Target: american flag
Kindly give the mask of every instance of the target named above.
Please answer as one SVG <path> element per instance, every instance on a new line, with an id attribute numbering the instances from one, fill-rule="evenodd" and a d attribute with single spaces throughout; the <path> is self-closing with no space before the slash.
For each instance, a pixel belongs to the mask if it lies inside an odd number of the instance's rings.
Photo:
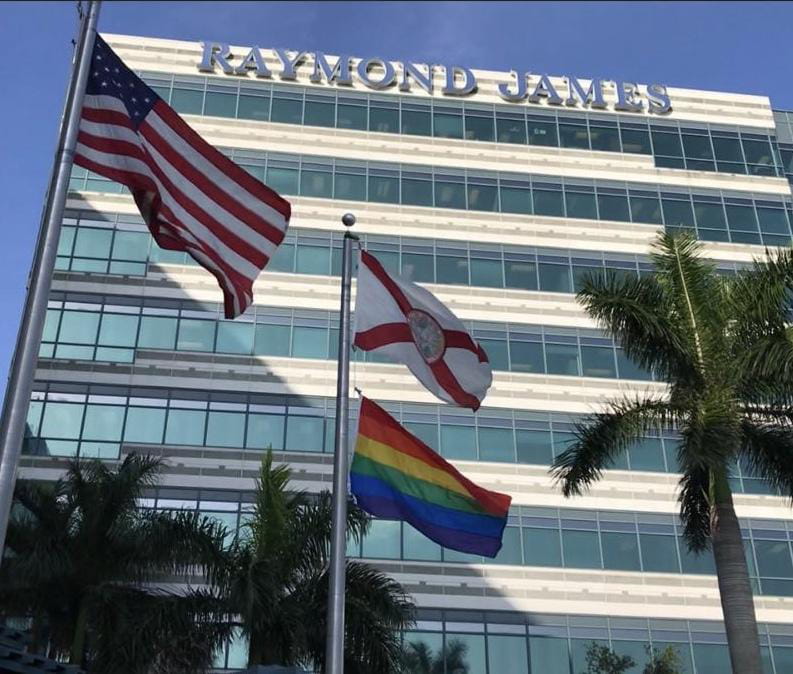
<path id="1" fill-rule="evenodd" d="M 84 101 L 75 156 L 75 164 L 128 186 L 157 244 L 166 249 L 185 251 L 215 276 L 223 292 L 226 318 L 235 318 L 253 302 L 252 284 L 284 238 L 291 213 L 291 204 L 206 142 L 164 101 L 125 65 L 101 37 L 97 34 Z"/>

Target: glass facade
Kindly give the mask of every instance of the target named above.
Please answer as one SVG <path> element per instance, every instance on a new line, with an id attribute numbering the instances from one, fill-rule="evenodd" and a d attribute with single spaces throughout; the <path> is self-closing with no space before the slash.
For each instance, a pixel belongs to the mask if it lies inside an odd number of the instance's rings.
<path id="1" fill-rule="evenodd" d="M 232 150 L 227 153 L 251 174 L 283 194 L 411 206 L 417 206 L 597 221 L 610 221 L 662 226 L 669 230 L 689 230 L 705 241 L 777 246 L 788 245 L 791 240 L 790 220 L 791 201 L 764 194 L 665 187 L 661 190 L 647 184 L 574 179 L 546 176 L 374 162 L 363 162 L 313 156 Z M 70 183 L 70 189 L 120 193 L 126 188 L 75 166 Z"/>
<path id="2" fill-rule="evenodd" d="M 775 150 L 775 136 L 755 129 L 726 125 L 680 123 L 668 120 L 646 120 L 635 116 L 552 110 L 541 106 L 489 105 L 417 100 L 404 97 L 361 93 L 353 91 L 323 91 L 318 87 L 283 86 L 260 83 L 222 81 L 212 78 L 142 73 L 145 81 L 180 113 L 386 133 L 608 152 L 652 155 L 657 167 L 767 176 L 781 175 L 779 154 Z"/>

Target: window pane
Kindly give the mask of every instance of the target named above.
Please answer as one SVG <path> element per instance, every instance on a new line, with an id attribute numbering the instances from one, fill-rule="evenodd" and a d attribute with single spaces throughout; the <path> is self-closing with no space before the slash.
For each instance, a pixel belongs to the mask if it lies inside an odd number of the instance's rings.
<path id="1" fill-rule="evenodd" d="M 545 367 L 542 344 L 538 342 L 527 342 L 510 339 L 509 345 L 510 351 L 510 371 L 522 372 L 545 373 Z"/>
<path id="2" fill-rule="evenodd" d="M 367 130 L 367 108 L 362 106 L 345 104 L 339 103 L 337 110 L 337 128 L 347 128 L 361 130 Z"/>
<path id="3" fill-rule="evenodd" d="M 234 118 L 236 110 L 236 93 L 230 93 L 210 92 L 207 91 L 204 107 L 204 114 L 209 116 L 226 117 Z"/>
<path id="4" fill-rule="evenodd" d="M 368 183 L 368 199 L 370 202 L 399 203 L 399 181 L 397 177 L 374 176 L 370 175 Z"/>
<path id="5" fill-rule="evenodd" d="M 584 193 L 565 191 L 565 198 L 568 217 L 574 218 L 593 219 L 597 219 L 597 211 L 594 193 Z"/>
<path id="6" fill-rule="evenodd" d="M 317 170 L 310 170 L 302 169 L 301 176 L 300 195 L 312 197 L 330 198 L 333 194 L 333 179 L 331 169 L 325 171 Z"/>
<path id="7" fill-rule="evenodd" d="M 599 193 L 597 197 L 600 219 L 617 221 L 630 222 L 630 217 L 627 197 Z"/>
<path id="8" fill-rule="evenodd" d="M 242 94 L 239 96 L 238 113 L 238 117 L 242 119 L 247 119 L 265 121 L 269 121 L 269 113 L 270 101 L 269 96 L 255 96 Z"/>
<path id="9" fill-rule="evenodd" d="M 110 257 L 111 243 L 113 234 L 112 230 L 97 229 L 89 228 L 79 228 L 76 237 L 73 255 L 83 257 L 106 258 Z"/>
<path id="10" fill-rule="evenodd" d="M 568 530 L 562 532 L 562 538 L 564 554 L 564 566 L 570 568 L 601 568 L 601 562 L 598 536 L 597 532 Z"/>
<path id="11" fill-rule="evenodd" d="M 643 567 L 644 571 L 651 572 L 680 573 L 677 551 L 676 541 L 674 536 L 640 533 L 640 538 Z"/>
<path id="12" fill-rule="evenodd" d="M 461 183 L 455 183 L 435 180 L 435 205 L 439 207 L 449 208 L 466 209 L 466 195 L 465 186 Z"/>
<path id="13" fill-rule="evenodd" d="M 645 438 L 632 446 L 629 451 L 631 470 L 654 471 L 662 472 L 665 470 L 663 448 L 660 438 Z"/>
<path id="14" fill-rule="evenodd" d="M 506 340 L 497 340 L 479 339 L 479 343 L 485 351 L 491 364 L 492 370 L 509 371 L 509 358 L 507 344 Z"/>
<path id="15" fill-rule="evenodd" d="M 536 290 L 538 287 L 537 273 L 536 264 L 532 261 L 505 260 L 505 287 L 512 288 L 530 290 Z"/>
<path id="16" fill-rule="evenodd" d="M 772 150 L 769 143 L 765 141 L 742 139 L 742 144 L 747 163 L 753 164 L 774 165 Z"/>
<path id="17" fill-rule="evenodd" d="M 315 358 L 324 359 L 328 357 L 328 332 L 326 328 L 304 327 L 295 326 L 293 331 L 292 340 L 292 351 L 291 355 L 294 357 Z"/>
<path id="18" fill-rule="evenodd" d="M 216 351 L 222 353 L 251 354 L 253 350 L 254 324 L 229 321 L 224 321 L 218 322 Z"/>
<path id="19" fill-rule="evenodd" d="M 307 245 L 302 242 L 297 246 L 296 255 L 296 271 L 299 273 L 322 275 L 327 275 L 330 270 L 330 250 L 327 246 Z"/>
<path id="20" fill-rule="evenodd" d="M 175 87 L 173 91 L 170 104 L 177 112 L 185 114 L 195 114 L 199 115 L 202 113 L 203 91 L 197 90 L 180 89 Z"/>
<path id="21" fill-rule="evenodd" d="M 551 435 L 549 431 L 518 429 L 516 431 L 517 453 L 517 459 L 519 463 L 546 465 L 550 465 L 553 458 Z"/>
<path id="22" fill-rule="evenodd" d="M 742 162 L 744 161 L 740 143 L 738 139 L 729 138 L 713 137 L 712 140 L 714 153 L 717 160 L 735 162 Z"/>
<path id="23" fill-rule="evenodd" d="M 433 206 L 433 185 L 431 181 L 414 179 L 402 178 L 402 203 L 408 205 Z"/>
<path id="24" fill-rule="evenodd" d="M 638 539 L 635 533 L 602 532 L 601 538 L 603 553 L 604 568 L 608 569 L 641 571 L 638 546 Z"/>
<path id="25" fill-rule="evenodd" d="M 559 145 L 557 133 L 557 127 L 555 121 L 537 121 L 529 119 L 528 126 L 529 144 L 533 145 L 548 146 L 553 146 L 555 147 Z"/>
<path id="26" fill-rule="evenodd" d="M 621 148 L 620 140 L 618 130 L 615 128 L 608 127 L 590 126 L 590 135 L 593 150 L 619 152 Z"/>
<path id="27" fill-rule="evenodd" d="M 208 417 L 206 445 L 220 447 L 233 447 L 240 448 L 244 446 L 245 424 L 245 414 L 241 412 L 226 412 L 210 411 Z"/>
<path id="28" fill-rule="evenodd" d="M 541 263 L 538 265 L 539 277 L 539 288 L 544 291 L 568 293 L 571 292 L 570 267 L 566 264 L 555 264 Z"/>
<path id="29" fill-rule="evenodd" d="M 682 157 L 682 147 L 679 134 L 675 131 L 666 132 L 662 131 L 652 131 L 652 140 L 655 154 L 677 157 Z"/>
<path id="30" fill-rule="evenodd" d="M 138 340 L 138 347 L 143 348 L 166 349 L 173 349 L 176 337 L 177 323 L 177 318 L 143 316 L 141 319 L 140 332 Z"/>
<path id="31" fill-rule="evenodd" d="M 318 417 L 309 417 L 289 415 L 287 422 L 286 450 L 297 451 L 321 452 L 323 444 L 323 419 Z"/>
<path id="32" fill-rule="evenodd" d="M 626 129 L 621 127 L 621 135 L 623 152 L 630 153 L 652 154 L 652 150 L 650 142 L 650 137 L 648 132 L 644 130 Z"/>
<path id="33" fill-rule="evenodd" d="M 761 231 L 765 233 L 772 233 L 789 235 L 790 231 L 784 210 L 775 208 L 761 207 L 757 206 L 757 212 Z"/>
<path id="34" fill-rule="evenodd" d="M 116 259 L 142 261 L 146 261 L 148 257 L 149 245 L 151 238 L 148 233 L 136 232 L 117 231 L 113 242 L 112 257 Z"/>
<path id="35" fill-rule="evenodd" d="M 485 654 L 485 637 L 481 635 L 457 633 L 446 632 L 446 645 L 448 650 L 455 650 L 455 643 L 459 643 L 463 645 L 461 658 L 463 662 L 458 671 L 474 673 L 483 673 L 486 671 Z M 446 672 L 449 674 L 453 671 L 451 666 L 451 662 L 447 661 Z"/>
<path id="36" fill-rule="evenodd" d="M 302 111 L 303 105 L 302 96 L 298 99 L 282 98 L 276 93 L 273 98 L 271 113 L 271 121 L 294 124 L 302 124 Z"/>
<path id="37" fill-rule="evenodd" d="M 45 405 L 40 435 L 44 437 L 72 439 L 79 438 L 83 418 L 84 406 L 80 404 L 49 402 Z"/>
<path id="38" fill-rule="evenodd" d="M 307 100 L 305 103 L 304 124 L 313 126 L 330 127 L 335 127 L 335 101 L 325 102 L 311 101 Z"/>
<path id="39" fill-rule="evenodd" d="M 689 552 L 687 545 L 683 539 L 679 536 L 678 541 L 678 545 L 681 562 L 682 572 L 686 574 L 715 574 L 715 563 L 711 551 L 707 550 L 700 554 Z"/>
<path id="40" fill-rule="evenodd" d="M 462 426 L 442 424 L 440 429 L 441 443 L 441 453 L 445 458 L 450 459 L 476 460 L 477 458 L 475 427 L 471 426 Z"/>
<path id="41" fill-rule="evenodd" d="M 569 674 L 569 660 L 567 640 L 562 638 L 542 637 L 531 636 L 529 640 L 530 644 L 529 648 L 531 669 L 531 673 L 548 674 Z"/>
<path id="42" fill-rule="evenodd" d="M 472 252 L 471 263 L 471 285 L 483 287 L 503 287 L 503 266 L 501 260 L 486 259 L 476 258 L 472 256 L 476 253 Z"/>
<path id="43" fill-rule="evenodd" d="M 432 121 L 429 109 L 425 111 L 408 110 L 403 108 L 401 117 L 402 125 L 402 133 L 405 134 L 428 136 L 432 136 Z"/>
<path id="44" fill-rule="evenodd" d="M 88 404 L 86 408 L 84 427 L 82 435 L 82 440 L 113 441 L 119 441 L 121 437 L 125 408 L 121 406 L 99 405 Z"/>
<path id="45" fill-rule="evenodd" d="M 717 229 L 726 229 L 726 222 L 723 207 L 719 204 L 712 204 L 701 202 L 694 200 L 694 209 L 698 228 Z"/>
<path id="46" fill-rule="evenodd" d="M 583 372 L 583 376 L 616 378 L 616 368 L 613 348 L 607 347 L 581 346 L 581 351 Z"/>
<path id="47" fill-rule="evenodd" d="M 684 228 L 693 230 L 695 225 L 694 216 L 692 206 L 690 201 L 662 199 L 664 219 L 667 228 L 672 227 Z"/>
<path id="48" fill-rule="evenodd" d="M 130 347 L 134 347 L 136 342 L 139 317 L 135 316 L 111 314 L 103 314 L 99 335 L 99 344 L 109 346 Z"/>
<path id="49" fill-rule="evenodd" d="M 165 442 L 168 444 L 183 445 L 193 445 L 200 446 L 204 444 L 204 428 L 206 413 L 200 410 L 193 410 L 175 409 L 171 408 L 168 413 Z"/>
<path id="50" fill-rule="evenodd" d="M 687 158 L 702 159 L 712 159 L 712 153 L 709 136 L 697 135 L 683 133 L 682 136 L 684 152 Z"/>
<path id="51" fill-rule="evenodd" d="M 562 191 L 554 191 L 539 189 L 533 190 L 534 212 L 538 215 L 542 215 L 560 217 L 564 217 L 564 212 L 563 195 Z"/>
<path id="52" fill-rule="evenodd" d="M 59 336 L 59 342 L 82 344 L 94 344 L 96 340 L 98 324 L 99 324 L 100 314 L 95 313 L 72 311 L 63 311 Z"/>
<path id="53" fill-rule="evenodd" d="M 433 283 L 435 280 L 433 258 L 432 254 L 402 253 L 401 274 L 406 279 L 416 282 L 422 282 Z"/>
<path id="54" fill-rule="evenodd" d="M 588 130 L 586 125 L 580 125 L 570 124 L 559 122 L 559 137 L 561 147 L 585 149 L 589 150 L 589 137 Z"/>
<path id="55" fill-rule="evenodd" d="M 255 333 L 254 354 L 259 355 L 282 356 L 289 356 L 290 352 L 290 337 L 291 331 L 289 325 L 264 325 L 258 324 L 255 329 Z"/>
<path id="56" fill-rule="evenodd" d="M 295 195 L 299 194 L 298 185 L 298 169 L 269 166 L 267 170 L 267 181 L 268 186 L 280 193 Z"/>
<path id="57" fill-rule="evenodd" d="M 464 257 L 437 255 L 436 260 L 437 282 L 440 283 L 468 285 L 469 281 L 469 270 L 468 259 Z"/>
<path id="58" fill-rule="evenodd" d="M 549 374 L 555 374 L 575 376 L 579 376 L 578 351 L 578 347 L 573 345 L 564 345 L 547 343 L 546 348 L 547 370 Z"/>
<path id="59" fill-rule="evenodd" d="M 496 185 L 478 185 L 469 183 L 468 188 L 468 207 L 470 210 L 495 211 L 498 209 L 498 191 Z"/>
<path id="60" fill-rule="evenodd" d="M 494 121 L 492 115 L 484 116 L 465 114 L 465 138 L 468 140 L 486 141 L 491 142 L 495 140 L 494 131 Z"/>
<path id="61" fill-rule="evenodd" d="M 246 444 L 247 448 L 279 450 L 283 448 L 284 440 L 284 433 L 285 417 L 281 415 L 269 414 L 255 414 L 251 413 L 248 417 L 248 424 Z"/>
<path id="62" fill-rule="evenodd" d="M 504 428 L 491 428 L 481 427 L 478 429 L 479 441 L 479 459 L 482 461 L 511 462 L 515 462 L 515 449 L 512 429 Z"/>
<path id="63" fill-rule="evenodd" d="M 755 540 L 754 543 L 759 573 L 760 576 L 765 576 L 789 578 L 793 578 L 793 563 L 791 563 L 791 558 L 789 545 L 787 541 L 777 541 Z"/>
<path id="64" fill-rule="evenodd" d="M 369 112 L 369 131 L 395 133 L 399 133 L 399 110 L 371 106 Z"/>
<path id="65" fill-rule="evenodd" d="M 551 529 L 528 527 L 523 527 L 524 550 L 525 564 L 531 566 L 561 567 L 562 563 L 559 531 L 555 528 Z"/>
<path id="66" fill-rule="evenodd" d="M 504 186 L 502 185 L 500 189 L 501 211 L 509 213 L 532 214 L 532 200 L 531 191 L 528 189 Z"/>
<path id="67" fill-rule="evenodd" d="M 436 543 L 427 538 L 424 534 L 419 532 L 406 522 L 405 522 L 402 529 L 404 552 L 404 558 L 410 560 L 433 561 L 440 561 L 441 557 L 441 547 Z"/>
<path id="68" fill-rule="evenodd" d="M 501 142 L 519 144 L 527 144 L 527 139 L 525 119 L 516 119 L 501 117 L 497 111 L 496 118 L 497 141 Z"/>
<path id="69" fill-rule="evenodd" d="M 526 638 L 522 636 L 505 636 L 489 635 L 488 640 L 488 657 L 490 672 L 497 672 L 501 674 L 525 674 L 528 670 L 528 663 L 526 645 Z"/>
<path id="70" fill-rule="evenodd" d="M 637 222 L 653 224 L 662 224 L 661 207 L 659 198 L 630 196 L 631 213 L 633 222 Z"/>
<path id="71" fill-rule="evenodd" d="M 177 344 L 177 350 L 184 350 L 208 352 L 212 352 L 214 347 L 215 324 L 214 321 L 186 319 L 180 320 Z"/>
<path id="72" fill-rule="evenodd" d="M 400 546 L 400 522 L 383 520 L 373 519 L 369 530 L 363 539 L 362 548 L 362 553 L 363 557 L 386 559 L 399 559 L 401 555 Z"/>
<path id="73" fill-rule="evenodd" d="M 160 444 L 163 440 L 163 432 L 165 424 L 166 410 L 162 408 L 129 407 L 124 432 L 124 442 L 151 443 Z"/>
<path id="74" fill-rule="evenodd" d="M 722 674 L 731 671 L 731 666 L 728 649 L 727 645 L 715 644 L 693 644 L 694 660 L 697 674 Z"/>
<path id="75" fill-rule="evenodd" d="M 346 199 L 358 201 L 366 201 L 366 175 L 341 174 L 337 171 L 334 178 L 335 182 L 334 195 L 336 199 Z"/>
<path id="76" fill-rule="evenodd" d="M 433 116 L 434 126 L 434 135 L 437 137 L 454 138 L 463 139 L 463 122 L 462 115 L 456 114 L 443 113 L 435 111 Z"/>

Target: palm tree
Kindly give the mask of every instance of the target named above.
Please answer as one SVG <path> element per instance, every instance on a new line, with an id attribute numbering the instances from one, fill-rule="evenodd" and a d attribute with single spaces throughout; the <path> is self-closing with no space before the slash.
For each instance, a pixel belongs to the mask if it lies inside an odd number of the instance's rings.
<path id="1" fill-rule="evenodd" d="M 655 274 L 635 279 L 615 275 L 588 278 L 578 296 L 588 312 L 623 348 L 630 358 L 669 385 L 667 394 L 627 397 L 611 403 L 607 411 L 595 415 L 577 428 L 575 440 L 555 461 L 552 469 L 566 496 L 581 494 L 623 452 L 644 435 L 672 428 L 679 432 L 680 514 L 689 550 L 697 552 L 713 549 L 733 671 L 743 674 L 761 674 L 761 665 L 756 620 L 746 561 L 728 479 L 736 461 L 742 461 L 780 492 L 793 497 L 793 409 L 791 367 L 783 372 L 780 365 L 793 362 L 791 343 L 784 323 L 793 282 L 793 255 L 786 249 L 732 278 L 719 276 L 711 265 L 700 257 L 700 244 L 689 234 L 660 234 L 652 250 Z"/>
<path id="2" fill-rule="evenodd" d="M 202 672 L 210 666 L 214 650 L 227 637 L 231 629 L 222 612 L 221 598 L 206 590 L 187 589 L 177 593 L 152 585 L 165 577 L 186 581 L 188 573 L 207 573 L 210 580 L 216 569 L 222 568 L 224 528 L 209 519 L 188 512 L 155 512 L 137 507 L 144 490 L 156 483 L 162 465 L 158 458 L 129 455 L 114 469 L 98 460 L 70 462 L 64 478 L 52 483 L 18 482 L 7 539 L 7 554 L 0 569 L 0 605 L 5 616 L 31 616 L 34 646 L 40 653 L 49 645 L 49 654 L 97 672 Z"/>
<path id="3" fill-rule="evenodd" d="M 252 516 L 245 528 L 245 535 L 233 551 L 232 572 L 227 580 L 229 611 L 239 617 L 243 632 L 249 638 L 249 666 L 274 664 L 318 666 L 324 672 L 329 555 L 331 534 L 331 501 L 329 493 L 324 492 L 313 498 L 301 492 L 287 491 L 290 475 L 288 466 L 273 466 L 272 455 L 269 451 L 262 461 Z M 346 597 L 345 672 L 387 674 L 398 671 L 401 653 L 400 632 L 412 624 L 412 604 L 399 584 L 367 564 L 348 560 L 346 570 Z M 351 504 L 348 510 L 348 533 L 357 541 L 367 530 L 369 519 L 363 511 Z"/>

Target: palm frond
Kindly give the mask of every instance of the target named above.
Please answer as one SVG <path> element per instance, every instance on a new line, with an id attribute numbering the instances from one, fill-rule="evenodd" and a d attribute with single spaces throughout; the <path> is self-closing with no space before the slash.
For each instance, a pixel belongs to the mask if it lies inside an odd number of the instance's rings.
<path id="1" fill-rule="evenodd" d="M 603 470 L 609 467 L 617 456 L 626 451 L 629 446 L 647 434 L 672 428 L 680 419 L 680 412 L 666 400 L 657 398 L 627 399 L 611 403 L 609 411 L 592 415 L 578 424 L 575 429 L 575 437 L 566 450 L 557 456 L 552 466 L 551 473 L 561 483 L 564 496 L 580 495 L 587 487 L 600 478 Z"/>
<path id="2" fill-rule="evenodd" d="M 701 552 L 708 549 L 711 529 L 711 504 L 709 495 L 711 486 L 710 471 L 706 468 L 701 466 L 692 468 L 684 472 L 679 484 L 680 489 L 678 499 L 681 505 L 680 515 L 683 526 L 683 535 L 689 549 L 693 552 Z"/>
<path id="3" fill-rule="evenodd" d="M 740 451 L 742 456 L 752 473 L 765 479 L 776 492 L 793 499 L 793 430 L 787 418 L 784 426 L 772 421 L 764 421 L 748 419 L 743 420 L 741 428 L 743 440 Z"/>

